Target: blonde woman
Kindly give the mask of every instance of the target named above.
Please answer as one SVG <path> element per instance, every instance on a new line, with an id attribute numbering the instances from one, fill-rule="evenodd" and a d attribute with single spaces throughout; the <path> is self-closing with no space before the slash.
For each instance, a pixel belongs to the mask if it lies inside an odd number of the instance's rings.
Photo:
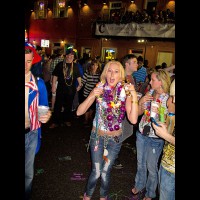
<path id="1" fill-rule="evenodd" d="M 152 110 L 155 114 L 156 121 L 159 121 L 159 116 L 160 118 L 162 113 L 162 118 L 165 118 L 168 112 L 167 105 L 167 101 L 169 97 L 170 79 L 169 73 L 164 70 L 160 69 L 152 72 L 150 82 L 151 88 L 149 92 L 139 100 L 139 115 L 143 115 L 139 124 L 139 130 L 137 130 L 136 135 L 137 160 L 137 172 L 136 174 L 134 188 L 132 189 L 133 197 L 132 199 L 135 200 L 142 196 L 145 196 L 142 200 L 150 200 L 156 197 L 156 190 L 158 183 L 158 161 L 162 151 L 164 143 L 164 140 L 156 135 L 154 130 L 152 126 L 152 123 L 150 119 Z M 151 102 L 153 101 L 157 102 L 160 108 L 151 108 Z"/>
<path id="2" fill-rule="evenodd" d="M 124 84 L 125 74 L 124 69 L 121 63 L 117 61 L 109 61 L 105 66 L 100 78 L 101 82 L 93 89 L 83 103 L 80 104 L 77 110 L 77 115 L 81 115 L 85 113 L 95 100 L 96 102 L 96 110 L 91 133 L 89 145 L 91 154 L 92 163 L 92 167 L 91 171 L 86 187 L 83 200 L 90 200 L 95 190 L 96 183 L 101 176 L 100 196 L 100 200 L 108 200 L 108 195 L 110 180 L 110 173 L 114 162 L 120 150 L 122 143 L 122 121 L 124 117 L 126 111 L 127 116 L 131 123 L 135 124 L 137 122 L 138 114 L 138 109 L 137 94 L 133 85 L 131 84 Z"/>

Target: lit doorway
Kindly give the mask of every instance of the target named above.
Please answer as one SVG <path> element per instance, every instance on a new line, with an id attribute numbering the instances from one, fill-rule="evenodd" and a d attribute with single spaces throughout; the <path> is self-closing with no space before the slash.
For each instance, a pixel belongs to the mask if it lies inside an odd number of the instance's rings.
<path id="1" fill-rule="evenodd" d="M 167 65 L 168 66 L 169 66 L 174 63 L 172 63 L 173 53 L 171 52 L 158 52 L 157 61 L 156 65 L 161 65 L 164 61 Z"/>
<path id="2" fill-rule="evenodd" d="M 91 48 L 89 47 L 81 47 L 81 58 L 86 58 L 87 59 L 91 57 Z"/>

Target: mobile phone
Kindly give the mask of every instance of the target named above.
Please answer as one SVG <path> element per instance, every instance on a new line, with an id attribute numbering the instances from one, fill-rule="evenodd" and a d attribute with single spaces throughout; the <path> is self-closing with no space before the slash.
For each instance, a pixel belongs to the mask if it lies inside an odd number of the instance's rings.
<path id="1" fill-rule="evenodd" d="M 150 117 L 151 122 L 153 122 L 156 126 L 160 126 L 153 117 Z"/>

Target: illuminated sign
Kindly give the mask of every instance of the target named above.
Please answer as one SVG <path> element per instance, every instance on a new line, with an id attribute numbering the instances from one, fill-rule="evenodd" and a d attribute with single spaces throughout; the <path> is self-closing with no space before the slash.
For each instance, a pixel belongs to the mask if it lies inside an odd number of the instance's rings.
<path id="1" fill-rule="evenodd" d="M 49 40 L 41 39 L 41 47 L 49 47 Z"/>

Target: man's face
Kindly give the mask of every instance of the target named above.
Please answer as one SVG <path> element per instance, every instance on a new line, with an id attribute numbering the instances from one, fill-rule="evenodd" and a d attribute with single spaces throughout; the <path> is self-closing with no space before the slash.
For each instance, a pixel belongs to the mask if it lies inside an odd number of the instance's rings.
<path id="1" fill-rule="evenodd" d="M 66 62 L 68 63 L 72 63 L 74 59 L 74 53 L 69 53 L 71 54 L 66 55 Z"/>
<path id="2" fill-rule="evenodd" d="M 138 67 L 137 59 L 135 58 L 131 58 L 130 60 L 129 58 L 128 65 L 129 63 L 129 68 L 131 72 L 137 71 Z"/>
<path id="3" fill-rule="evenodd" d="M 25 74 L 29 72 L 32 66 L 33 58 L 33 52 L 32 52 L 28 54 L 25 54 Z"/>

